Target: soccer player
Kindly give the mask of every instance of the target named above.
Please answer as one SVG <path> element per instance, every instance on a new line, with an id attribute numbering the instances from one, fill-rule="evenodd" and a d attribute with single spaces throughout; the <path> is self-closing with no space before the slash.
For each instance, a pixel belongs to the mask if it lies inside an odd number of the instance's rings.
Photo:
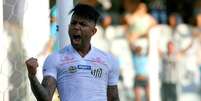
<path id="1" fill-rule="evenodd" d="M 61 101 L 119 101 L 118 91 L 117 84 L 119 76 L 119 69 L 115 59 L 108 53 L 106 53 L 94 47 L 90 43 L 91 37 L 95 34 L 97 30 L 95 26 L 99 16 L 100 16 L 98 12 L 92 7 L 88 5 L 81 4 L 77 4 L 71 11 L 72 15 L 71 21 L 69 27 L 69 33 L 71 44 L 60 50 L 49 55 L 44 63 L 43 70 L 43 76 L 44 74 L 43 80 L 41 85 L 35 75 L 37 71 L 38 64 L 36 58 L 30 58 L 25 62 L 28 70 L 28 75 L 30 82 L 32 90 L 34 94 L 38 101 L 51 101 L 54 92 L 56 87 L 57 87 Z"/>

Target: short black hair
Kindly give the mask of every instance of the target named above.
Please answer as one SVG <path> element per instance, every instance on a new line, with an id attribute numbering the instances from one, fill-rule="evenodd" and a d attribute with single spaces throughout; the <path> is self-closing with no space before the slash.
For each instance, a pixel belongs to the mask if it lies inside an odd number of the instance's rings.
<path id="1" fill-rule="evenodd" d="M 88 20 L 92 21 L 96 24 L 100 16 L 100 13 L 93 7 L 89 5 L 85 4 L 78 4 L 69 12 L 74 14 L 71 16 L 78 15 L 76 16 L 81 16 L 82 18 L 86 18 Z"/>

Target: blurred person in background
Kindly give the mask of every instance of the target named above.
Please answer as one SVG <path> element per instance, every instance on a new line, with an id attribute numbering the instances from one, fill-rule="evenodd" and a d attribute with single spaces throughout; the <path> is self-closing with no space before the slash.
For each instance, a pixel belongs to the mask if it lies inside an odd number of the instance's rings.
<path id="1" fill-rule="evenodd" d="M 177 89 L 176 87 L 179 80 L 178 75 L 178 70 L 179 72 L 177 65 L 177 60 L 175 52 L 175 47 L 173 43 L 173 42 L 170 41 L 167 45 L 167 53 L 162 56 L 162 69 L 160 74 L 161 80 L 161 93 L 162 101 L 177 101 Z"/>
<path id="2" fill-rule="evenodd" d="M 175 12 L 173 12 L 169 15 L 168 20 L 169 33 L 168 36 L 170 41 L 171 39 L 174 44 L 176 52 L 177 51 L 179 51 L 185 48 L 187 46 L 184 46 L 185 42 L 184 44 L 185 41 L 188 42 L 184 39 L 189 39 L 191 34 L 189 26 L 186 24 L 184 24 L 182 18 L 179 13 Z"/>
<path id="3" fill-rule="evenodd" d="M 134 67 L 133 66 L 134 70 L 135 74 L 136 74 L 134 78 L 134 89 L 135 101 L 141 101 L 142 96 L 141 95 L 141 88 L 143 88 L 144 89 L 147 101 L 149 101 L 149 84 L 147 67 L 148 59 L 149 35 L 149 29 L 156 25 L 157 23 L 157 21 L 148 13 L 148 9 L 146 4 L 142 2 L 138 2 L 137 5 L 136 10 L 134 10 L 130 15 L 129 13 L 126 17 L 126 21 L 128 25 L 128 31 L 126 35 L 132 52 L 132 59 Z"/>
<path id="4" fill-rule="evenodd" d="M 167 44 L 169 41 L 170 40 L 171 40 L 174 35 L 173 35 L 175 32 L 178 24 L 179 25 L 181 23 L 181 19 L 179 15 L 180 14 L 178 14 L 175 12 L 174 12 L 169 15 L 167 20 L 167 24 L 163 24 L 159 25 L 160 29 L 159 40 L 159 50 L 162 52 L 167 52 Z"/>
<path id="5" fill-rule="evenodd" d="M 148 7 L 149 5 L 151 15 L 154 16 L 155 19 L 157 19 L 158 23 L 162 24 L 166 24 L 167 18 L 166 6 L 165 3 L 166 5 L 166 0 L 149 0 Z"/>
<path id="6" fill-rule="evenodd" d="M 61 101 L 119 101 L 119 98 L 117 85 L 119 77 L 119 70 L 118 65 L 116 61 L 112 55 L 104 52 L 96 48 L 91 46 L 91 37 L 95 34 L 97 30 L 95 26 L 98 18 L 100 14 L 91 6 L 82 4 L 78 4 L 71 10 L 72 16 L 71 21 L 69 25 L 69 33 L 71 44 L 60 50 L 49 55 L 44 63 L 43 72 L 44 77 L 43 78 L 42 84 L 40 84 L 36 76 L 37 69 L 38 65 L 36 58 L 31 58 L 25 62 L 28 70 L 28 74 L 32 90 L 37 100 L 42 101 L 51 101 L 56 87 L 58 90 Z"/>
<path id="7" fill-rule="evenodd" d="M 136 45 L 131 47 L 133 48 L 132 55 L 132 59 L 134 67 L 135 74 L 134 81 L 133 89 L 134 93 L 135 101 L 142 101 L 142 98 L 145 97 L 146 101 L 149 101 L 149 96 L 150 94 L 149 89 L 149 85 L 148 68 L 148 49 L 146 50 L 144 50 L 144 47 L 140 44 L 144 43 L 142 41 L 146 42 L 146 40 L 137 40 L 135 44 Z M 142 96 L 142 88 L 145 93 L 145 96 Z"/>
<path id="8" fill-rule="evenodd" d="M 188 93 L 193 91 L 194 93 L 197 92 L 197 85 L 199 81 L 199 75 L 197 62 L 199 58 L 197 57 L 200 55 L 198 55 L 200 48 L 199 50 L 200 45 L 198 41 L 198 37 L 195 33 L 195 27 L 194 29 L 191 25 L 183 23 L 181 16 L 180 17 L 178 13 L 172 13 L 169 18 L 169 23 L 170 29 L 172 30 L 170 34 L 172 34 L 171 35 L 170 39 L 173 41 L 175 48 L 176 53 L 178 53 L 182 51 L 183 50 L 187 49 L 185 53 L 183 53 L 183 57 L 176 61 L 180 69 L 179 74 L 181 76 L 179 86 L 178 84 L 179 91 L 179 95 L 183 95 L 185 93 L 183 92 L 188 92 Z M 170 18 L 172 18 L 172 21 L 171 20 Z M 172 22 L 172 26 L 171 23 Z M 191 48 L 188 48 L 189 47 Z"/>
<path id="9" fill-rule="evenodd" d="M 151 16 L 148 12 L 148 9 L 146 4 L 142 2 L 141 2 L 137 4 L 137 7 L 135 11 L 133 11 L 133 13 L 127 15 L 126 18 L 125 17 L 127 23 L 129 27 L 128 26 L 128 31 L 127 35 L 128 41 L 132 44 L 133 42 L 134 44 L 136 40 L 140 38 L 147 38 L 149 29 L 158 23 L 157 22 L 154 18 L 155 17 Z"/>
<path id="10" fill-rule="evenodd" d="M 160 54 L 162 61 L 162 68 L 160 73 L 161 87 L 161 93 L 162 101 L 176 101 L 178 100 L 177 87 L 180 82 L 180 72 L 182 68 L 181 69 L 179 65 L 178 67 L 178 61 L 191 46 L 179 52 L 178 53 L 175 49 L 175 46 L 173 42 L 171 41 L 170 40 L 167 44 L 167 52 L 163 53 L 160 53 Z"/>
<path id="11" fill-rule="evenodd" d="M 173 31 L 173 33 L 176 28 L 177 26 L 178 25 L 182 23 L 182 19 L 179 13 L 175 12 L 172 12 L 168 17 L 167 23 L 169 26 Z"/>
<path id="12" fill-rule="evenodd" d="M 199 81 L 200 85 L 201 85 L 201 12 L 198 12 L 195 17 L 195 22 L 196 20 L 195 25 L 193 31 L 193 37 L 194 37 L 197 44 L 196 56 L 197 64 L 198 67 L 200 72 L 199 73 L 200 77 Z M 200 87 L 200 93 L 201 91 L 201 86 Z"/>

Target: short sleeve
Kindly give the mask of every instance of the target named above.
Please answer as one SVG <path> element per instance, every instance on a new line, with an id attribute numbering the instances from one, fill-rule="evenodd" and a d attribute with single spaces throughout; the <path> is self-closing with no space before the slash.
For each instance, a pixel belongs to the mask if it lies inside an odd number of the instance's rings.
<path id="1" fill-rule="evenodd" d="M 120 72 L 119 68 L 119 64 L 116 58 L 115 58 L 111 56 L 109 60 L 110 62 L 110 67 L 108 81 L 108 85 L 117 85 L 119 78 L 119 70 Z"/>
<path id="2" fill-rule="evenodd" d="M 55 62 L 56 57 L 52 55 L 49 55 L 46 59 L 43 66 L 43 77 L 47 76 L 51 76 L 55 78 L 56 81 L 57 78 L 57 74 L 56 61 Z"/>

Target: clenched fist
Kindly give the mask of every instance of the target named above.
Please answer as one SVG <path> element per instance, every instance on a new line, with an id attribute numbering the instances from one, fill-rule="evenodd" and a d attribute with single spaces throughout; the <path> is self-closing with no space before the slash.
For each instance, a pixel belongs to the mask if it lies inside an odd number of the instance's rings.
<path id="1" fill-rule="evenodd" d="M 25 63 L 27 67 L 29 76 L 34 77 L 37 71 L 38 64 L 37 59 L 32 57 L 33 58 L 31 58 L 26 61 L 25 62 Z"/>

